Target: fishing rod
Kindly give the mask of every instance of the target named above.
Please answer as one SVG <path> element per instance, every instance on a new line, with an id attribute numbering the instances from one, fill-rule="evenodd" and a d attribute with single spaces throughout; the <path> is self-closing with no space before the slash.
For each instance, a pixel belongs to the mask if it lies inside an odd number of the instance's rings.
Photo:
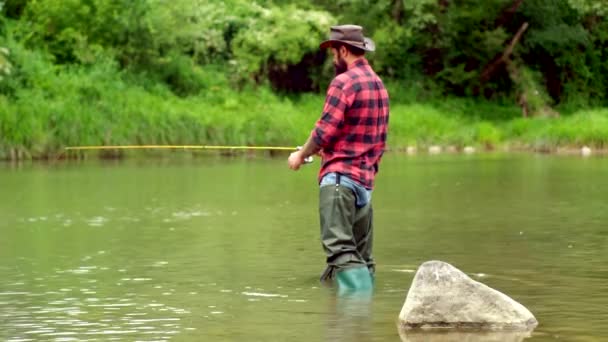
<path id="1" fill-rule="evenodd" d="M 110 150 L 119 149 L 123 150 L 128 149 L 196 149 L 219 150 L 273 150 L 292 151 L 299 150 L 300 147 L 269 146 L 234 146 L 212 145 L 101 145 L 99 146 L 73 146 L 65 147 L 65 150 Z"/>
<path id="2" fill-rule="evenodd" d="M 99 150 L 126 150 L 149 149 L 177 149 L 188 150 L 186 149 L 195 150 L 229 150 L 233 151 L 238 150 L 254 150 L 277 151 L 296 151 L 301 149 L 301 146 L 294 147 L 276 146 L 248 146 L 244 145 L 238 146 L 214 145 L 100 145 L 96 146 L 69 146 L 64 148 L 65 151 L 76 151 Z M 305 163 L 313 163 L 313 156 L 305 158 Z"/>

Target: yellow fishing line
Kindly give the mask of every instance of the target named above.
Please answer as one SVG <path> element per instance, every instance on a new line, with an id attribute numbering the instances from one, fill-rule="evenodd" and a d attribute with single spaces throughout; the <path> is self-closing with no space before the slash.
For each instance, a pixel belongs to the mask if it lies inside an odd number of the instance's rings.
<path id="1" fill-rule="evenodd" d="M 272 146 L 234 146 L 212 145 L 111 145 L 109 146 L 75 146 L 65 147 L 65 150 L 96 150 L 125 149 L 187 149 L 232 150 L 276 150 L 293 151 L 297 149 L 296 147 Z"/>

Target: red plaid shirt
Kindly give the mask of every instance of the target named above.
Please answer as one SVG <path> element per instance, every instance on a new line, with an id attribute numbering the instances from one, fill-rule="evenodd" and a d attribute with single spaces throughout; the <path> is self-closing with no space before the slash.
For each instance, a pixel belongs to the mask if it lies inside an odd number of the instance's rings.
<path id="1" fill-rule="evenodd" d="M 381 80 L 372 69 L 365 58 L 360 58 L 350 65 L 347 71 L 334 78 L 328 89 L 322 116 L 317 122 L 312 133 L 312 138 L 321 147 L 322 163 L 319 175 L 319 182 L 326 173 L 337 172 L 350 178 L 369 189 L 373 188 L 375 175 L 378 171 L 378 165 L 384 151 L 387 135 L 387 128 L 389 117 L 389 101 L 388 94 Z"/>

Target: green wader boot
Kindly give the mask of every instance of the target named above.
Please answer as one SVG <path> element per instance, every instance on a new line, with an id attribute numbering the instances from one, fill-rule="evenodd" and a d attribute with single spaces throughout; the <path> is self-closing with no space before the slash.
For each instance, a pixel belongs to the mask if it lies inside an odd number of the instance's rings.
<path id="1" fill-rule="evenodd" d="M 373 279 L 367 267 L 365 266 L 363 267 L 355 267 L 343 269 L 336 272 L 336 283 L 337 283 L 339 292 L 370 291 L 373 289 Z"/>

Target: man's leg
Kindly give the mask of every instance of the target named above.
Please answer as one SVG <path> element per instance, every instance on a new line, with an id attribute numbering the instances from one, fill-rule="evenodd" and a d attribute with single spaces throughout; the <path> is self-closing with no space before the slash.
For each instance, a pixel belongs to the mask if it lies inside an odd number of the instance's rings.
<path id="1" fill-rule="evenodd" d="M 371 202 L 364 207 L 357 209 L 354 225 L 353 233 L 357 246 L 357 250 L 359 254 L 368 267 L 371 274 L 375 273 L 375 262 L 372 255 L 373 243 L 373 208 Z"/>
<path id="2" fill-rule="evenodd" d="M 328 263 L 338 268 L 346 268 L 356 266 L 360 266 L 364 264 L 363 260 L 358 254 L 356 243 L 353 234 L 353 227 L 356 211 L 354 193 L 349 189 L 340 185 L 328 185 L 320 188 L 320 195 L 319 208 L 321 228 L 321 238 L 324 250 L 326 254 Z"/>
<path id="3" fill-rule="evenodd" d="M 353 231 L 357 210 L 355 204 L 356 199 L 352 190 L 340 185 L 328 185 L 320 188 L 320 194 L 319 209 L 321 225 L 321 236 L 322 244 L 327 256 L 327 271 L 322 275 L 322 280 L 333 278 L 334 272 L 340 289 L 371 289 L 371 278 L 365 261 L 359 253 Z"/>

